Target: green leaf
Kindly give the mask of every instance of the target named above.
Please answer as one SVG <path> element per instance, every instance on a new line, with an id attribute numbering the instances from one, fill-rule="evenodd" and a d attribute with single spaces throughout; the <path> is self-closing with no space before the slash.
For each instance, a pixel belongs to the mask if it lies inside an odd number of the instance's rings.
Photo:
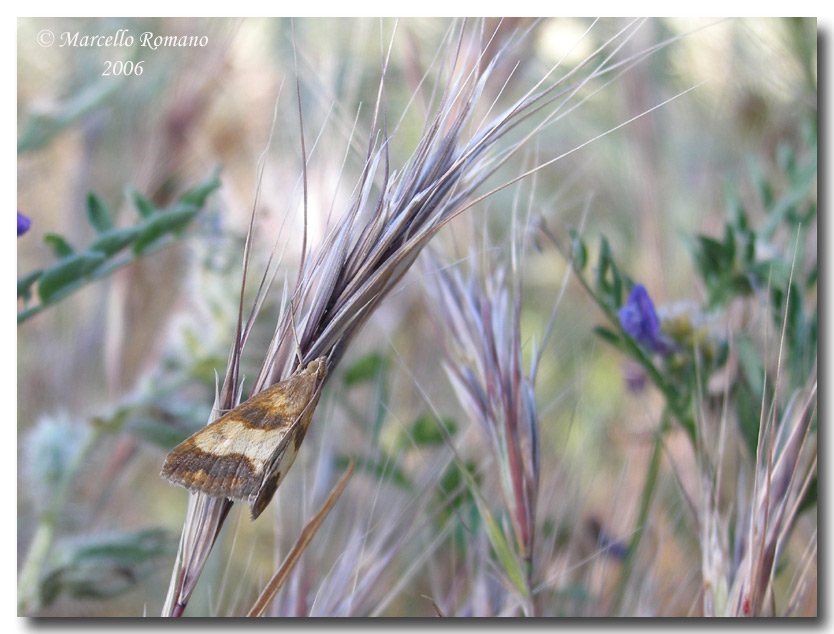
<path id="1" fill-rule="evenodd" d="M 749 231 L 744 234 L 744 241 L 742 255 L 743 262 L 747 265 L 754 263 L 756 258 L 756 236 L 755 232 Z"/>
<path id="2" fill-rule="evenodd" d="M 463 480 L 458 462 L 449 465 L 444 472 L 438 485 L 437 500 L 439 508 L 435 516 L 438 528 L 445 527 L 450 521 L 454 523 L 453 538 L 457 547 L 464 549 L 468 548 L 470 542 L 469 535 L 479 532 L 482 521 L 473 497 Z M 477 469 L 477 465 L 473 462 L 467 461 L 465 468 L 471 473 Z M 480 479 L 476 474 L 475 480 L 480 486 Z"/>
<path id="3" fill-rule="evenodd" d="M 623 280 L 615 261 L 612 258 L 611 265 L 611 275 L 612 279 L 611 290 L 611 303 L 612 307 L 619 307 L 623 305 L 622 294 L 623 296 Z"/>
<path id="4" fill-rule="evenodd" d="M 425 415 L 416 419 L 412 424 L 409 431 L 414 443 L 420 445 L 439 445 L 444 443 L 444 436 L 438 428 L 438 425 L 443 425 L 450 436 L 454 435 L 457 429 L 457 425 L 454 419 L 443 417 L 439 423 L 434 416 Z"/>
<path id="5" fill-rule="evenodd" d="M 219 168 L 217 168 L 209 179 L 189 190 L 180 198 L 180 204 L 185 205 L 191 205 L 199 207 L 203 206 L 207 197 L 220 186 L 219 173 Z"/>
<path id="6" fill-rule="evenodd" d="M 57 544 L 41 586 L 42 605 L 49 605 L 62 594 L 72 598 L 103 599 L 120 595 L 134 587 L 143 578 L 157 569 L 157 560 L 169 557 L 175 553 L 177 541 L 174 535 L 163 529 L 148 529 L 139 531 L 107 534 L 81 538 L 72 538 Z"/>
<path id="7" fill-rule="evenodd" d="M 75 252 L 70 244 L 60 235 L 51 233 L 44 235 L 43 241 L 52 249 L 56 257 L 60 259 L 71 255 Z"/>
<path id="8" fill-rule="evenodd" d="M 622 304 L 622 299 L 623 281 L 620 273 L 613 258 L 613 254 L 606 236 L 602 236 L 600 250 L 599 263 L 596 274 L 596 287 L 599 294 L 603 300 L 610 308 L 615 309 L 619 308 Z"/>
<path id="9" fill-rule="evenodd" d="M 109 210 L 103 202 L 92 192 L 89 192 L 87 200 L 87 213 L 89 221 L 98 233 L 103 233 L 108 231 L 113 228 L 112 216 Z"/>
<path id="10" fill-rule="evenodd" d="M 509 542 L 489 509 L 487 503 L 480 490 L 479 486 L 469 471 L 463 466 L 460 470 L 475 501 L 480 515 L 486 529 L 488 539 L 498 557 L 507 576 L 523 598 L 527 595 L 525 577 L 521 567 Z"/>
<path id="11" fill-rule="evenodd" d="M 732 259 L 724 244 L 708 236 L 702 235 L 697 236 L 699 251 L 699 256 L 703 265 L 703 272 L 706 273 L 705 277 L 717 276 L 724 271 L 726 271 L 732 263 Z"/>
<path id="12" fill-rule="evenodd" d="M 150 200 L 146 198 L 137 190 L 131 187 L 128 191 L 129 196 L 132 200 L 134 205 L 142 218 L 148 218 L 157 212 L 157 209 Z"/>
<path id="13" fill-rule="evenodd" d="M 90 245 L 89 250 L 101 252 L 110 257 L 114 255 L 126 247 L 137 239 L 143 230 L 141 226 L 133 226 L 129 227 L 109 230 L 100 234 L 97 240 Z"/>
<path id="14" fill-rule="evenodd" d="M 573 259 L 573 268 L 579 272 L 583 271 L 587 264 L 587 248 L 574 227 L 569 228 L 569 233 L 571 240 L 571 256 Z"/>
<path id="15" fill-rule="evenodd" d="M 117 94 L 127 78 L 123 76 L 100 77 L 96 82 L 85 82 L 83 88 L 76 93 L 61 100 L 55 108 L 50 108 L 49 112 L 28 112 L 25 121 L 20 127 L 21 131 L 17 146 L 18 154 L 37 149 L 51 142 L 57 135 L 93 110 L 100 107 Z"/>
<path id="16" fill-rule="evenodd" d="M 200 211 L 199 207 L 179 205 L 170 210 L 157 213 L 144 223 L 141 227 L 141 233 L 134 245 L 133 249 L 136 254 L 141 254 L 149 246 L 165 235 L 182 231 L 188 224 Z"/>
<path id="17" fill-rule="evenodd" d="M 727 210 L 727 216 L 731 223 L 742 229 L 748 228 L 748 221 L 745 209 L 739 198 L 735 185 L 728 182 L 725 186 L 725 206 Z"/>
<path id="18" fill-rule="evenodd" d="M 346 386 L 352 386 L 361 383 L 375 380 L 385 369 L 387 362 L 386 357 L 378 353 L 371 353 L 356 360 L 344 373 L 343 381 Z"/>
<path id="19" fill-rule="evenodd" d="M 764 385 L 764 369 L 760 360 L 756 345 L 749 336 L 742 336 L 737 339 L 736 344 L 736 352 L 738 356 L 740 368 L 742 372 L 741 379 L 752 388 L 755 396 L 760 399 L 762 394 L 762 390 Z"/>
<path id="20" fill-rule="evenodd" d="M 731 267 L 735 259 L 736 251 L 736 245 L 735 232 L 733 228 L 730 224 L 725 224 L 725 237 L 723 243 L 726 252 L 729 266 L 730 265 Z"/>
<path id="21" fill-rule="evenodd" d="M 460 507 L 463 502 L 474 500 L 467 487 L 461 488 L 464 483 L 464 478 L 461 472 L 465 470 L 470 474 L 477 470 L 477 466 L 474 462 L 468 461 L 462 466 L 457 462 L 449 465 L 440 480 L 439 485 L 444 494 L 444 499 L 448 499 L 452 495 L 451 504 L 456 507 Z M 480 486 L 480 479 L 476 474 L 473 478 L 477 486 Z"/>
<path id="22" fill-rule="evenodd" d="M 25 302 L 31 298 L 31 287 L 34 282 L 42 276 L 44 270 L 40 269 L 27 274 L 17 280 L 17 298 L 23 298 Z"/>
<path id="23" fill-rule="evenodd" d="M 92 272 L 107 260 L 103 253 L 92 251 L 86 251 L 65 258 L 45 271 L 41 277 L 38 286 L 38 293 L 43 303 L 49 303 L 56 295 L 61 290 Z"/>
<path id="24" fill-rule="evenodd" d="M 611 256 L 610 247 L 606 237 L 602 235 L 600 243 L 600 252 L 596 274 L 596 289 L 602 294 L 606 294 L 610 290 L 606 278 L 608 270 L 610 266 Z"/>
<path id="25" fill-rule="evenodd" d="M 770 208 L 773 200 L 773 191 L 762 169 L 760 162 L 756 159 L 751 157 L 748 162 L 748 167 L 751 179 L 758 190 L 761 199 L 765 208 Z"/>
<path id="26" fill-rule="evenodd" d="M 747 275 L 739 273 L 729 277 L 726 284 L 726 289 L 737 295 L 749 295 L 753 293 L 754 289 Z"/>
<path id="27" fill-rule="evenodd" d="M 618 348 L 622 345 L 622 340 L 620 336 L 614 332 L 604 327 L 600 326 L 595 326 L 593 329 L 594 333 L 600 337 L 604 340 Z"/>
<path id="28" fill-rule="evenodd" d="M 362 457 L 355 457 L 356 468 L 371 476 L 377 480 L 397 485 L 407 490 L 411 490 L 413 486 L 411 481 L 405 473 L 400 469 L 396 463 L 391 460 L 383 462 L 374 458 Z M 346 456 L 338 456 L 335 461 L 338 469 L 345 469 L 352 459 Z"/>

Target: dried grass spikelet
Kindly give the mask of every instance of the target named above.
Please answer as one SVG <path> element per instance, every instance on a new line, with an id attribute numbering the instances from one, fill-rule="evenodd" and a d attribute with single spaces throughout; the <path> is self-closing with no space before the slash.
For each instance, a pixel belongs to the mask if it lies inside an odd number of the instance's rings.
<path id="1" fill-rule="evenodd" d="M 509 272 L 504 262 L 496 264 L 491 274 L 474 272 L 466 280 L 457 268 L 443 266 L 430 250 L 424 255 L 433 273 L 426 277 L 430 309 L 444 352 L 446 372 L 463 408 L 480 429 L 484 440 L 494 460 L 504 502 L 513 531 L 516 556 L 524 573 L 522 605 L 526 615 L 533 615 L 531 580 L 540 469 L 540 451 L 538 415 L 533 389 L 536 372 L 536 354 L 534 349 L 532 366 L 525 372 L 522 356 L 521 325 L 521 285 L 519 269 Z"/>
<path id="2" fill-rule="evenodd" d="M 816 558 L 816 533 L 807 546 L 790 587 L 788 600 L 777 607 L 773 593 L 773 582 L 779 555 L 784 549 L 804 496 L 816 472 L 816 447 L 810 424 L 816 413 L 816 382 L 812 386 L 795 395 L 781 419 L 774 422 L 774 436 L 760 444 L 752 493 L 748 493 L 740 480 L 738 489 L 734 543 L 730 543 L 729 519 L 719 509 L 717 487 L 705 485 L 701 508 L 702 573 L 704 580 L 704 615 L 709 616 L 787 616 L 792 614 L 816 577 L 816 569 L 812 565 Z"/>
<path id="3" fill-rule="evenodd" d="M 773 401 L 767 404 L 763 397 L 752 487 L 748 492 L 741 477 L 737 488 L 734 544 L 730 544 L 730 518 L 723 513 L 719 501 L 721 467 L 714 476 L 705 479 L 700 507 L 702 573 L 704 584 L 704 616 L 791 616 L 816 579 L 817 535 L 815 530 L 802 555 L 788 589 L 789 595 L 784 603 L 777 606 L 773 586 L 779 557 L 786 547 L 804 498 L 817 472 L 817 454 L 816 433 L 811 424 L 817 418 L 817 370 L 816 363 L 804 387 L 794 392 L 779 417 L 777 405 L 782 369 L 782 348 L 785 342 L 787 318 L 782 327 Z M 723 458 L 726 415 L 722 417 L 719 446 L 715 460 L 719 465 Z M 789 292 L 785 299 L 784 314 L 788 313 L 789 303 L 792 299 Z"/>

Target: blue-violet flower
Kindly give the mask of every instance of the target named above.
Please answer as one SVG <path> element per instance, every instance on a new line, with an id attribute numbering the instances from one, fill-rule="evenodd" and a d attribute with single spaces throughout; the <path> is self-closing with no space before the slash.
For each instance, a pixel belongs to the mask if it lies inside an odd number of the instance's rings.
<path id="1" fill-rule="evenodd" d="M 31 225 L 31 219 L 25 216 L 18 211 L 17 214 L 17 235 L 18 237 L 22 235 L 28 231 Z"/>
<path id="2" fill-rule="evenodd" d="M 622 329 L 635 340 L 655 352 L 663 353 L 668 351 L 668 347 L 661 334 L 660 323 L 653 303 L 645 288 L 642 284 L 635 284 L 632 289 L 626 304 L 618 310 L 618 316 Z"/>

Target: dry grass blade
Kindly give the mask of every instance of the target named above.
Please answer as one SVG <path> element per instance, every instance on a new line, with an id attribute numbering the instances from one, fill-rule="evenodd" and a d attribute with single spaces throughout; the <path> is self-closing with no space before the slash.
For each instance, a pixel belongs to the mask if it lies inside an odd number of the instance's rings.
<path id="1" fill-rule="evenodd" d="M 355 467 L 355 460 L 351 460 L 345 472 L 334 487 L 322 506 L 316 514 L 304 528 L 279 569 L 268 582 L 248 613 L 247 617 L 257 617 L 262 616 L 264 612 L 284 583 L 309 543 L 343 491 Z"/>

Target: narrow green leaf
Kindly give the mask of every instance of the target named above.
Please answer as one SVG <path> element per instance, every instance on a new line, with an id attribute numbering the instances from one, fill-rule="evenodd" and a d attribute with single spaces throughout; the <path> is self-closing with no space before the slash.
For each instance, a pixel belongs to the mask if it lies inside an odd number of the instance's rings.
<path id="1" fill-rule="evenodd" d="M 752 157 L 748 160 L 748 168 L 751 179 L 758 190 L 760 196 L 765 208 L 770 208 L 773 201 L 773 191 L 764 173 L 760 163 L 756 158 Z"/>
<path id="2" fill-rule="evenodd" d="M 142 218 L 148 218 L 155 214 L 158 211 L 151 201 L 146 198 L 137 190 L 131 187 L 128 191 L 130 197 L 134 205 Z"/>
<path id="3" fill-rule="evenodd" d="M 606 237 L 602 235 L 600 243 L 600 252 L 596 274 L 596 288 L 597 292 L 610 307 L 611 304 L 611 287 L 608 281 L 608 274 L 611 264 L 611 252 L 609 244 Z"/>
<path id="4" fill-rule="evenodd" d="M 29 112 L 24 122 L 20 127 L 21 131 L 17 146 L 18 154 L 38 149 L 49 143 L 64 130 L 93 110 L 104 104 L 117 94 L 127 77 L 99 77 L 95 82 L 84 82 L 82 89 L 60 101 L 55 109 L 50 109 L 49 113 L 41 112 Z"/>
<path id="5" fill-rule="evenodd" d="M 112 229 L 103 233 L 90 245 L 89 250 L 102 252 L 109 257 L 114 255 L 136 240 L 142 232 L 143 229 L 141 225 L 117 229 Z"/>
<path id="6" fill-rule="evenodd" d="M 622 345 L 622 340 L 620 336 L 614 332 L 602 326 L 595 326 L 593 329 L 594 333 L 600 337 L 604 340 L 618 348 Z"/>
<path id="7" fill-rule="evenodd" d="M 513 551 L 503 532 L 489 510 L 484 499 L 479 495 L 475 497 L 477 506 L 487 532 L 487 536 L 501 563 L 509 579 L 517 589 L 521 596 L 527 596 L 525 579 L 522 569 L 514 555 Z"/>
<path id="8" fill-rule="evenodd" d="M 523 598 L 527 596 L 525 577 L 511 547 L 499 525 L 490 511 L 477 483 L 470 472 L 465 468 L 461 466 L 460 470 L 475 501 L 480 515 L 484 523 L 489 541 L 497 555 L 510 581 L 516 588 Z"/>
<path id="9" fill-rule="evenodd" d="M 761 399 L 757 397 L 746 383 L 737 383 L 733 389 L 733 401 L 735 406 L 739 428 L 743 441 L 751 455 L 756 455 L 760 423 Z"/>
<path id="10" fill-rule="evenodd" d="M 743 229 L 748 228 L 748 221 L 745 209 L 738 196 L 734 183 L 727 183 L 725 186 L 725 206 L 727 210 L 727 216 L 731 223 Z"/>
<path id="11" fill-rule="evenodd" d="M 185 205 L 191 205 L 199 207 L 203 206 L 207 197 L 220 186 L 219 173 L 219 168 L 214 171 L 212 176 L 204 182 L 187 191 L 179 200 L 180 204 Z"/>
<path id="12" fill-rule="evenodd" d="M 87 198 L 87 212 L 88 218 L 91 224 L 99 234 L 112 230 L 113 226 L 112 216 L 106 205 L 91 191 Z"/>
<path id="13" fill-rule="evenodd" d="M 756 233 L 754 232 L 750 231 L 745 234 L 742 255 L 744 264 L 747 265 L 754 263 L 756 258 Z"/>
<path id="14" fill-rule="evenodd" d="M 103 253 L 92 251 L 87 251 L 69 256 L 45 271 L 41 277 L 38 286 L 38 293 L 43 303 L 48 303 L 60 291 L 69 285 L 92 272 L 107 260 Z"/>
<path id="15" fill-rule="evenodd" d="M 60 259 L 72 255 L 74 251 L 73 247 L 60 235 L 51 233 L 44 235 L 43 241 L 52 249 L 56 257 Z"/>
<path id="16" fill-rule="evenodd" d="M 612 256 L 610 265 L 611 267 L 611 289 L 610 293 L 611 301 L 610 305 L 615 308 L 623 305 L 623 280 L 615 261 L 614 261 Z"/>
<path id="17" fill-rule="evenodd" d="M 184 229 L 193 218 L 199 213 L 200 209 L 191 205 L 183 206 L 179 205 L 173 209 L 155 214 L 141 226 L 141 233 L 134 245 L 133 249 L 136 254 L 140 254 L 149 246 L 165 235 L 172 233 L 177 233 Z"/>
<path id="18" fill-rule="evenodd" d="M 730 224 L 725 224 L 725 235 L 723 243 L 727 256 L 728 264 L 732 265 L 735 259 L 736 251 L 736 245 L 735 232 L 733 228 Z"/>
<path id="19" fill-rule="evenodd" d="M 31 298 L 31 285 L 43 274 L 43 270 L 40 269 L 29 273 L 18 279 L 17 286 L 17 297 L 22 298 L 27 301 Z"/>
<path id="20" fill-rule="evenodd" d="M 587 248 L 575 228 L 569 228 L 569 233 L 571 240 L 571 256 L 573 259 L 573 267 L 575 270 L 580 272 L 584 270 L 587 264 Z"/>

